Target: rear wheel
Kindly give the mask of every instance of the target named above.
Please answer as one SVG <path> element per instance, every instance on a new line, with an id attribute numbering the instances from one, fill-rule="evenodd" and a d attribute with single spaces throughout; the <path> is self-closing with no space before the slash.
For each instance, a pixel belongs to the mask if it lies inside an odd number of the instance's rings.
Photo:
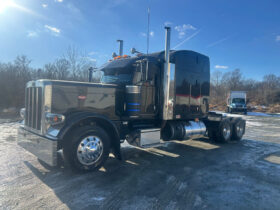
<path id="1" fill-rule="evenodd" d="M 109 155 L 110 149 L 110 141 L 109 137 L 105 131 L 105 130 L 100 127 L 96 126 L 85 126 L 76 129 L 70 137 L 69 141 L 65 144 L 64 149 L 65 156 L 67 160 L 73 168 L 82 171 L 91 171 L 99 169 L 103 165 L 107 159 Z"/>
<path id="2" fill-rule="evenodd" d="M 236 118 L 232 120 L 233 128 L 232 136 L 232 140 L 240 141 L 242 138 L 245 132 L 245 130 L 246 124 L 244 120 L 240 118 Z"/>
<path id="3" fill-rule="evenodd" d="M 212 128 L 211 129 L 211 137 L 214 141 L 222 143 L 225 143 L 230 141 L 232 134 L 232 124 L 231 124 L 229 119 L 223 119 L 218 125 Z"/>

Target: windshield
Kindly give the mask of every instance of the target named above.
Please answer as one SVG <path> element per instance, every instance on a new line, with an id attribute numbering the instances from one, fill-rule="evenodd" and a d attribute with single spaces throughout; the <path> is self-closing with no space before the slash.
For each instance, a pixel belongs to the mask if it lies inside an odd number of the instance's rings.
<path id="1" fill-rule="evenodd" d="M 134 68 L 133 66 L 135 59 L 118 59 L 120 60 L 115 60 L 111 62 L 106 63 L 102 66 L 101 66 L 99 70 L 102 72 L 101 83 L 118 84 L 130 84 L 132 79 L 133 70 Z"/>
<path id="2" fill-rule="evenodd" d="M 111 75 L 107 75 L 103 74 L 103 76 L 101 78 L 101 83 L 118 84 L 129 84 L 131 81 L 131 74 L 127 74 Z"/>
<path id="3" fill-rule="evenodd" d="M 246 104 L 245 103 L 245 99 L 243 98 L 234 98 L 233 100 L 232 98 L 232 103 Z"/>

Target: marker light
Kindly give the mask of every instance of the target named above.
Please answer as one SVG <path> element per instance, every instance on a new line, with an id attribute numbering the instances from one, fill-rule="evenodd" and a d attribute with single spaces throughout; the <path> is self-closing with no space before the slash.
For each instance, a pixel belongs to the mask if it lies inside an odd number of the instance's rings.
<path id="1" fill-rule="evenodd" d="M 64 122 L 65 118 L 65 116 L 64 115 L 51 113 L 48 112 L 47 114 L 46 112 L 45 119 L 48 124 L 54 125 L 59 124 L 63 122 Z"/>
<path id="2" fill-rule="evenodd" d="M 25 118 L 25 114 L 26 110 L 25 108 L 21 108 L 20 111 L 20 115 L 23 120 Z"/>

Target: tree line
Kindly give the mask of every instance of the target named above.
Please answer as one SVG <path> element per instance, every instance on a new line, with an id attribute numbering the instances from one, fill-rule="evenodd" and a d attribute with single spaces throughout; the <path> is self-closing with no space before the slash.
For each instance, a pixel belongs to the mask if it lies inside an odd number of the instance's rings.
<path id="1" fill-rule="evenodd" d="M 74 81 L 88 81 L 88 69 L 95 66 L 94 60 L 87 57 L 82 53 L 80 53 L 75 47 L 69 47 L 65 54 L 53 62 L 47 63 L 41 68 L 32 68 L 30 65 L 32 61 L 25 56 L 18 56 L 13 62 L 3 63 L 0 62 L 0 109 L 12 107 L 19 108 L 24 106 L 25 85 L 29 81 L 39 79 L 69 80 Z M 245 78 L 239 69 L 225 72 L 217 71 L 211 72 L 210 93 L 210 103 L 216 105 L 226 103 L 226 99 L 230 90 L 238 90 L 247 91 L 248 102 L 260 105 L 280 104 L 280 77 L 273 74 L 265 75 L 261 81 Z M 93 82 L 98 82 L 100 78 L 100 73 L 97 72 L 93 77 Z"/>
<path id="2" fill-rule="evenodd" d="M 41 68 L 32 68 L 30 65 L 32 61 L 26 57 L 28 56 L 17 56 L 15 60 L 11 62 L 6 63 L 0 62 L 0 109 L 13 107 L 17 108 L 24 107 L 25 87 L 27 82 L 32 80 L 43 79 L 63 80 L 80 81 L 88 81 L 88 69 L 95 66 L 95 61 L 84 54 L 80 52 L 75 47 L 69 47 L 64 55 L 52 62 L 46 64 Z"/>

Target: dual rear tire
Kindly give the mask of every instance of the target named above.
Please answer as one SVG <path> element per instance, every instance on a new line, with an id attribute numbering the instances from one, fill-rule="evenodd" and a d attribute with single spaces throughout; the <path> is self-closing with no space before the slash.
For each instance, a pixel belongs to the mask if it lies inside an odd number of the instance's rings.
<path id="1" fill-rule="evenodd" d="M 241 118 L 233 118 L 231 122 L 233 126 L 232 139 L 232 140 L 239 141 L 241 140 L 245 132 L 246 124 L 245 120 L 244 120 Z"/>
<path id="2" fill-rule="evenodd" d="M 224 143 L 226 143 L 232 141 L 237 141 L 241 140 L 245 132 L 245 122 L 243 119 L 239 118 L 233 118 L 232 121 L 229 117 L 228 119 L 223 119 L 223 120 L 219 122 L 215 122 L 212 126 L 210 126 L 208 130 L 209 136 L 212 139 L 217 142 Z"/>

